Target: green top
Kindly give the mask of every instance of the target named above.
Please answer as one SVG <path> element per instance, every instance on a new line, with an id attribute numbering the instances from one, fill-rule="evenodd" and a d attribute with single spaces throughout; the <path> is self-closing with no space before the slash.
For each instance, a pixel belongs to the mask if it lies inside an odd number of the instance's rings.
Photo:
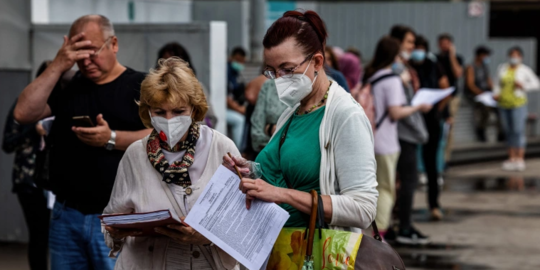
<path id="1" fill-rule="evenodd" d="M 315 190 L 320 194 L 320 168 L 321 156 L 319 138 L 319 133 L 320 125 L 324 116 L 325 106 L 308 114 L 300 115 L 295 114 L 287 121 L 292 121 L 281 149 L 281 153 L 279 153 L 279 142 L 282 134 L 288 122 L 275 134 L 275 136 L 259 154 L 255 162 L 261 163 L 262 173 L 262 179 L 275 186 L 287 188 L 287 185 L 284 179 L 284 175 L 296 190 L 307 192 Z M 291 215 L 284 227 L 304 227 L 308 225 L 309 221 L 309 215 L 303 213 L 287 204 L 279 204 Z"/>
<path id="2" fill-rule="evenodd" d="M 515 87 L 515 68 L 509 68 L 505 74 L 501 79 L 500 84 L 501 82 L 501 91 L 499 99 L 499 106 L 506 109 L 511 109 L 520 107 L 528 102 L 526 96 L 521 97 L 514 95 Z"/>
<path id="3" fill-rule="evenodd" d="M 251 120 L 251 136 L 253 148 L 257 151 L 261 151 L 269 141 L 270 137 L 265 133 L 265 129 L 268 124 L 276 124 L 280 116 L 288 107 L 280 101 L 278 95 L 274 80 L 269 79 L 263 84 L 258 96 L 256 104 L 250 120 Z"/>

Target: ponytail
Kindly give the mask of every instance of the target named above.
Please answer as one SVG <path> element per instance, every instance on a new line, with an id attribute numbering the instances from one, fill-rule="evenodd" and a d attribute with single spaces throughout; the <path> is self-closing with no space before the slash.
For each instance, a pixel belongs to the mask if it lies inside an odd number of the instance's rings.
<path id="1" fill-rule="evenodd" d="M 264 47 L 268 49 L 280 45 L 282 42 L 291 37 L 295 38 L 299 45 L 303 48 L 304 54 L 308 55 L 320 52 L 324 54 L 324 49 L 326 45 L 326 41 L 328 34 L 324 22 L 316 12 L 310 10 L 303 13 L 299 11 L 286 11 L 283 16 L 276 21 L 272 25 L 268 30 L 263 40 Z"/>

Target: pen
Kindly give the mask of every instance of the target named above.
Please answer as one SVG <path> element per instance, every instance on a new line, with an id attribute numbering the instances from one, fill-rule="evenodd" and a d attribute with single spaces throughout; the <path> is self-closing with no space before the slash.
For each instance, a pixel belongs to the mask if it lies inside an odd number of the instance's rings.
<path id="1" fill-rule="evenodd" d="M 240 179 L 242 179 L 242 176 L 237 166 L 236 165 L 235 163 L 234 166 L 234 167 Z M 228 156 L 232 159 L 233 159 L 231 154 L 229 153 L 231 152 L 228 152 Z M 233 161 L 234 163 L 234 160 Z"/>

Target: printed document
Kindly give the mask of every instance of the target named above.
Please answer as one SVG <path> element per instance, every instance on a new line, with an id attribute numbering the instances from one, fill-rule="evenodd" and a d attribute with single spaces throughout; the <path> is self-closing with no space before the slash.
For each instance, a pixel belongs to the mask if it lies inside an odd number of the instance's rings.
<path id="1" fill-rule="evenodd" d="M 422 104 L 427 104 L 434 105 L 454 92 L 454 87 L 449 87 L 451 88 L 443 89 L 436 89 L 422 88 L 417 91 L 412 100 L 411 103 L 412 106 L 416 106 Z"/>
<path id="2" fill-rule="evenodd" d="M 497 108 L 498 106 L 497 100 L 496 102 L 493 97 L 493 92 L 487 91 L 488 92 L 483 92 L 483 93 L 476 96 L 475 96 L 474 100 L 483 104 L 488 107 L 492 107 Z"/>
<path id="3" fill-rule="evenodd" d="M 279 234 L 289 216 L 287 212 L 276 204 L 257 200 L 253 201 L 249 210 L 246 209 L 245 195 L 239 189 L 240 179 L 237 174 L 232 172 L 223 166 L 220 166 L 211 179 L 186 218 L 185 222 L 250 270 L 259 270 L 268 257 Z"/>

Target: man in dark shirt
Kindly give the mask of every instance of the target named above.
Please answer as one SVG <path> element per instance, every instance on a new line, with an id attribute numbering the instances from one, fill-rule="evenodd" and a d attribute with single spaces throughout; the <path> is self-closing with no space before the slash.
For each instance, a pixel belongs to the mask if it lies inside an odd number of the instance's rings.
<path id="1" fill-rule="evenodd" d="M 446 146 L 445 161 L 449 160 L 452 147 L 453 138 L 452 133 L 453 133 L 452 124 L 455 116 L 459 107 L 460 101 L 458 94 L 460 90 L 458 83 L 463 74 L 463 61 L 461 56 L 457 55 L 455 47 L 453 43 L 453 37 L 449 34 L 446 33 L 439 36 L 438 41 L 440 52 L 437 56 L 438 62 L 439 62 L 448 78 L 449 85 L 456 88 L 450 101 L 449 104 L 445 110 L 445 117 L 450 125 L 450 128 L 448 136 L 448 141 Z"/>
<path id="2" fill-rule="evenodd" d="M 115 260 L 108 258 L 109 249 L 105 245 L 98 216 L 108 203 L 116 175 L 116 170 L 124 152 L 130 144 L 150 133 L 143 125 L 138 115 L 138 107 L 135 102 L 139 99 L 140 84 L 144 78 L 144 74 L 123 66 L 117 61 L 118 41 L 111 23 L 107 18 L 99 15 L 87 15 L 76 20 L 72 25 L 68 37 L 64 37 L 64 42 L 55 59 L 43 73 L 24 89 L 20 96 L 14 112 L 15 119 L 22 123 L 30 123 L 51 115 L 56 117 L 52 127 L 49 140 L 51 145 L 50 174 L 52 190 L 58 197 L 53 210 L 50 233 L 51 269 L 113 269 Z M 72 68 L 77 63 L 79 71 L 65 88 L 52 91 L 62 73 Z M 92 123 L 85 127 L 83 123 L 72 118 L 87 115 Z"/>
<path id="3" fill-rule="evenodd" d="M 442 131 L 441 126 L 441 113 L 444 109 L 446 100 L 443 100 L 434 105 L 431 111 L 423 114 L 424 121 L 429 135 L 428 140 L 425 144 L 421 146 L 421 161 L 428 179 L 428 200 L 430 209 L 440 209 L 439 200 L 439 190 L 438 181 L 439 173 L 437 168 L 438 160 L 438 153 Z M 410 63 L 417 73 L 421 88 L 441 89 L 448 88 L 448 79 L 443 69 L 440 64 L 429 57 L 429 44 L 426 38 L 418 34 L 415 41 L 415 49 L 412 53 Z M 413 243 L 422 243 L 416 241 L 421 235 L 412 237 L 406 232 L 415 231 L 414 227 L 410 227 L 411 229 L 407 230 L 407 225 L 410 225 L 410 215 L 402 217 L 405 213 L 400 213 L 400 231 L 396 240 L 402 244 Z M 400 207 L 409 211 L 412 207 L 411 200 L 404 196 L 397 203 Z M 406 207 L 402 207 L 403 202 L 407 203 Z M 416 189 L 415 185 L 412 189 Z"/>
<path id="4" fill-rule="evenodd" d="M 465 86 L 465 96 L 474 103 L 474 122 L 477 139 L 482 142 L 487 142 L 486 133 L 486 128 L 490 123 L 489 119 L 491 114 L 495 115 L 497 120 L 498 134 L 498 140 L 501 141 L 504 139 L 504 133 L 500 122 L 497 108 L 487 106 L 481 102 L 475 101 L 475 96 L 492 90 L 493 84 L 490 76 L 489 63 L 489 57 L 491 54 L 491 50 L 484 46 L 478 46 L 475 51 L 475 60 L 466 68 L 465 79 L 466 77 Z"/>

